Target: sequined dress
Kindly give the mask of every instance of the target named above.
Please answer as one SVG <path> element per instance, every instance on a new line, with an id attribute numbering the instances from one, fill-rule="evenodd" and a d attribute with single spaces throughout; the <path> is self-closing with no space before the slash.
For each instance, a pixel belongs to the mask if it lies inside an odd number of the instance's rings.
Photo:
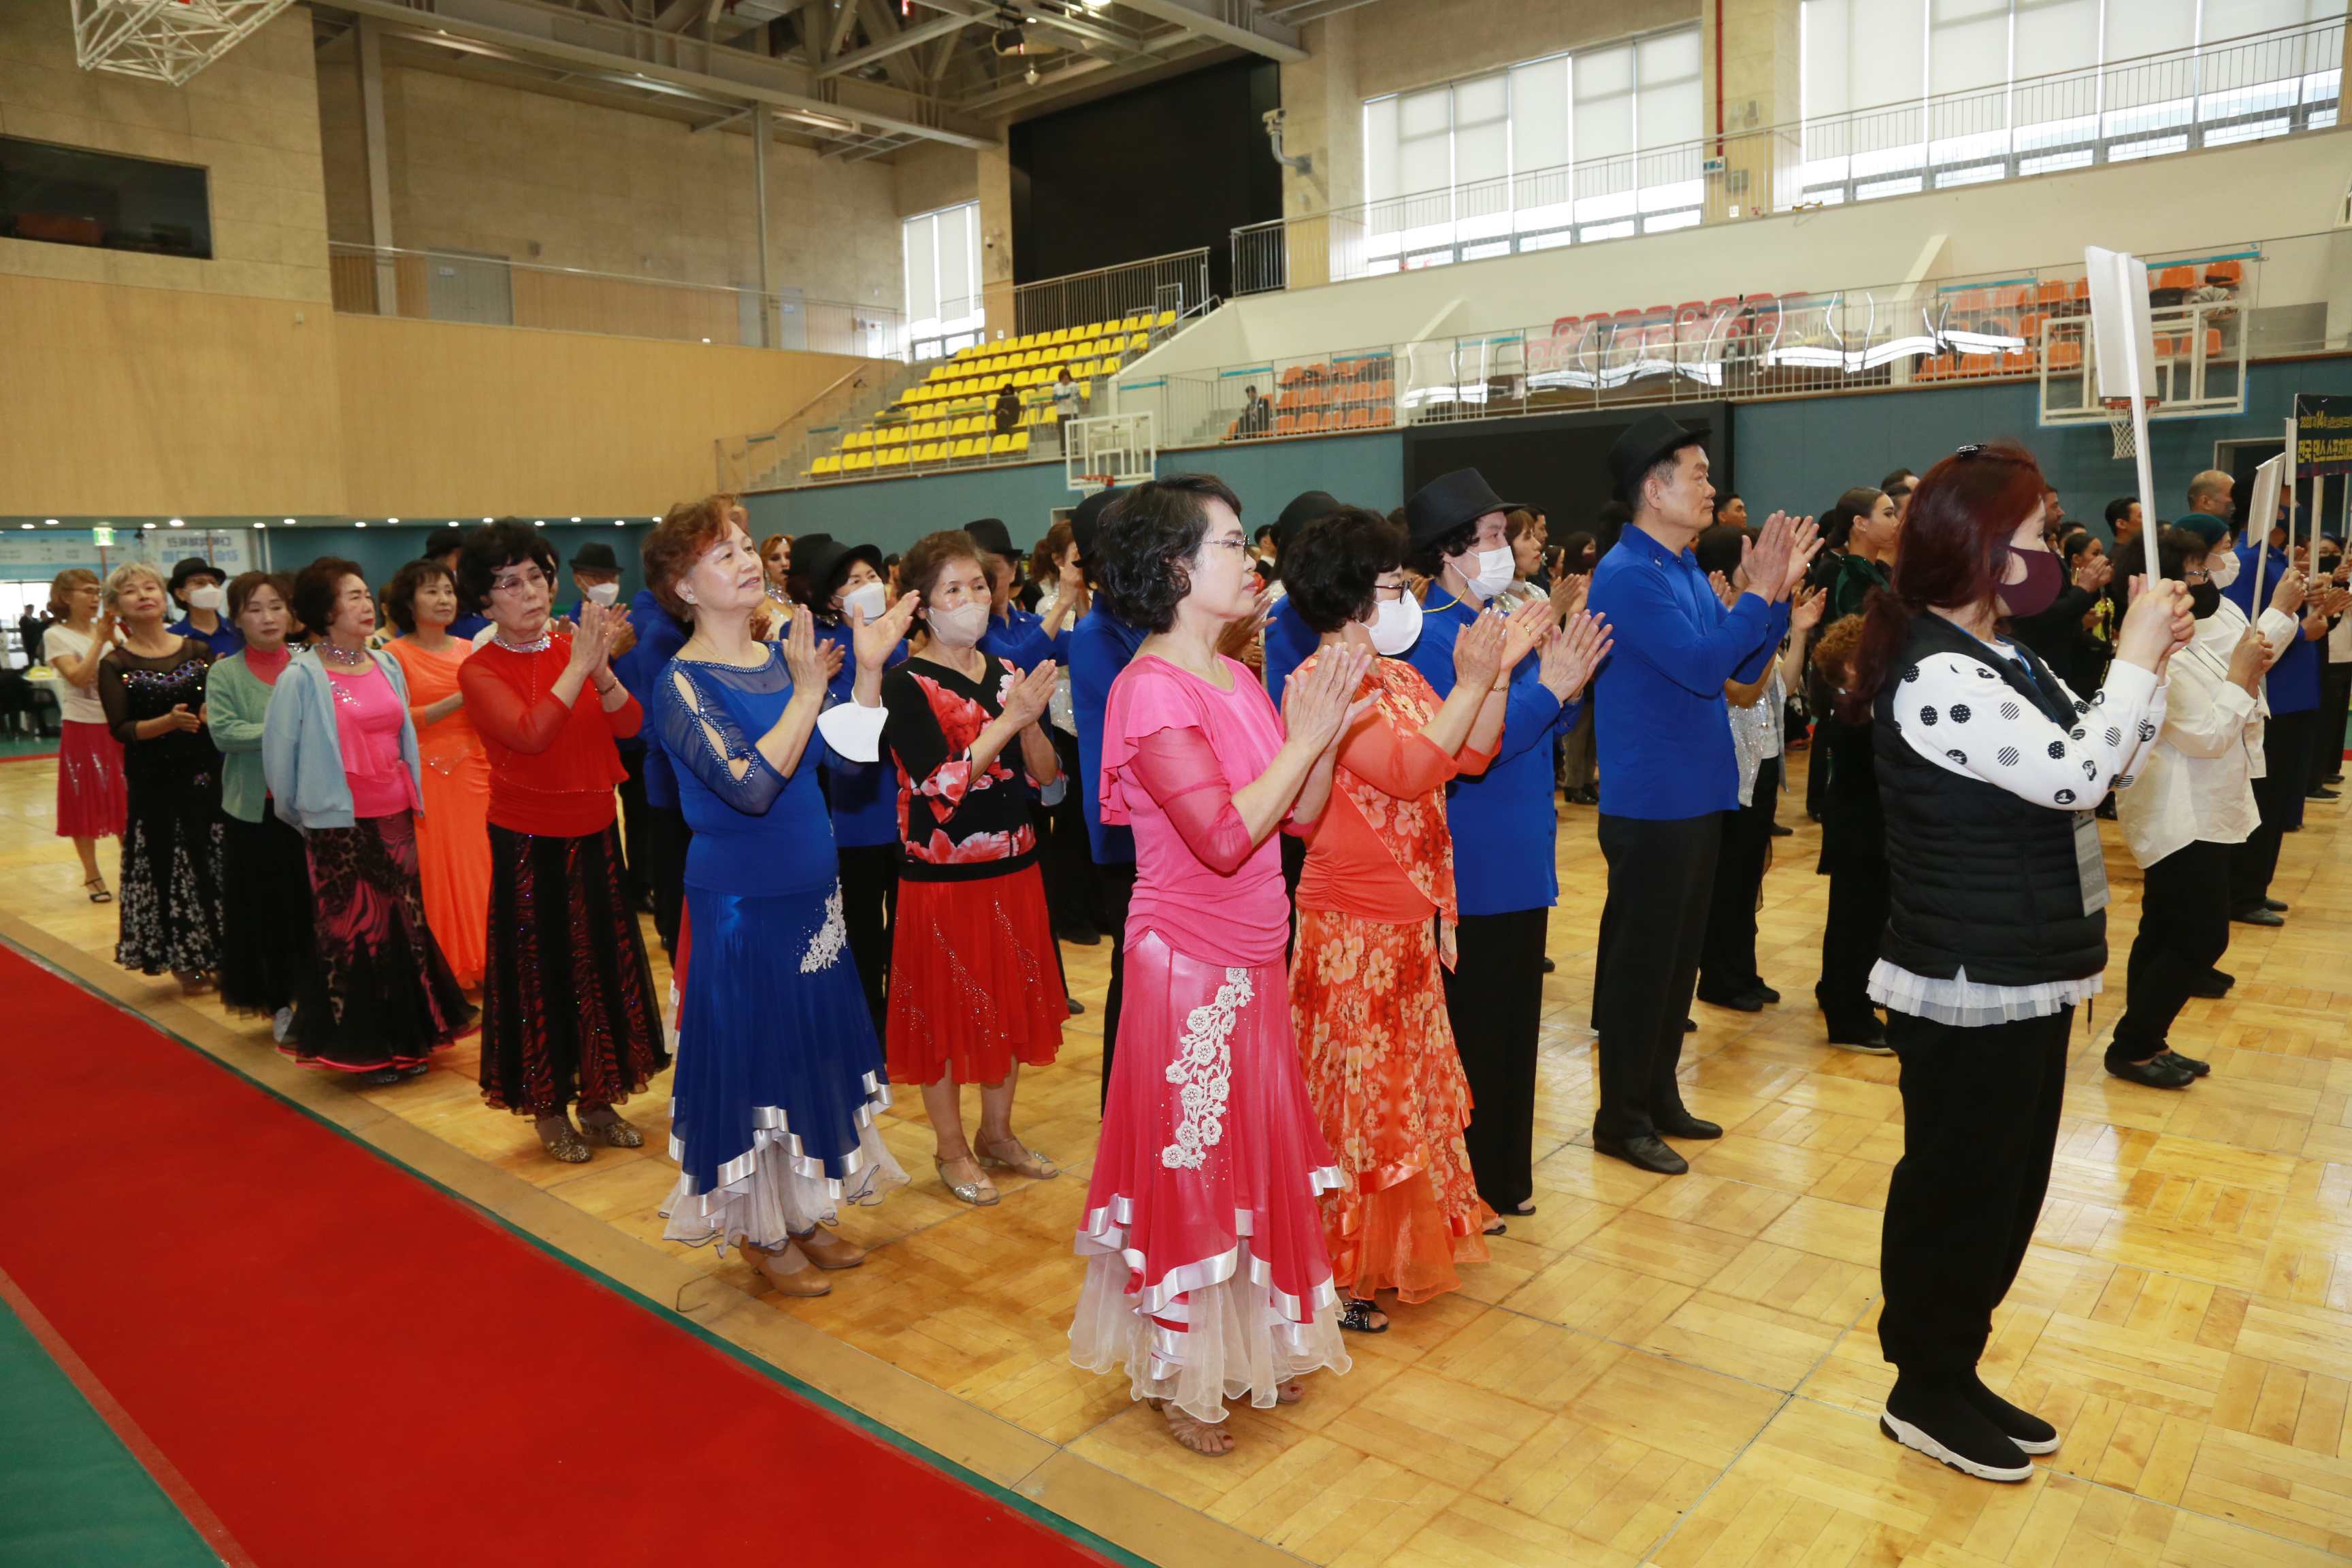
<path id="1" fill-rule="evenodd" d="M 220 963 L 221 757 L 206 730 L 170 730 L 142 740 L 135 737 L 139 722 L 170 714 L 176 705 L 196 713 L 202 710 L 212 650 L 199 640 L 184 637 L 170 654 L 148 658 L 119 646 L 105 656 L 97 673 L 99 694 L 110 729 L 123 748 L 127 804 L 120 881 L 120 925 L 116 961 L 125 968 L 149 973 L 212 973 Z"/>

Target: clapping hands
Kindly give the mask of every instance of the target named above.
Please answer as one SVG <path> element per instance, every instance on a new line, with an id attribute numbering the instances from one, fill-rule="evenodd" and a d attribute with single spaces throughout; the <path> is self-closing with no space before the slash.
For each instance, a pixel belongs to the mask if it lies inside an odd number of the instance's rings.
<path id="1" fill-rule="evenodd" d="M 1801 584 L 1807 571 L 1822 544 L 1811 516 L 1793 520 L 1777 510 L 1766 521 L 1757 539 L 1742 542 L 1741 566 L 1749 588 L 1772 604 L 1786 599 Z"/>
<path id="2" fill-rule="evenodd" d="M 1292 676 L 1284 688 L 1283 718 L 1288 740 L 1319 752 L 1330 749 L 1363 713 L 1369 711 L 1372 700 L 1355 697 L 1375 658 L 1370 651 L 1344 642 L 1323 649 L 1310 668 Z"/>

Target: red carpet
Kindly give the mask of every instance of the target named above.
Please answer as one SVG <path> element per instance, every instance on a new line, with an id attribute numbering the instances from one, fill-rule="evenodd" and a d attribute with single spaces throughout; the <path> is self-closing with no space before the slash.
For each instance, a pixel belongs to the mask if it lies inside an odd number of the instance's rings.
<path id="1" fill-rule="evenodd" d="M 721 1560 L 981 1568 L 1098 1568 L 1105 1559 L 979 1489 L 803 1398 L 141 1021 L 8 951 L 0 950 L 0 994 L 9 998 L 10 1082 L 21 1102 L 0 1142 L 0 1266 L 261 1568 L 693 1563 Z"/>

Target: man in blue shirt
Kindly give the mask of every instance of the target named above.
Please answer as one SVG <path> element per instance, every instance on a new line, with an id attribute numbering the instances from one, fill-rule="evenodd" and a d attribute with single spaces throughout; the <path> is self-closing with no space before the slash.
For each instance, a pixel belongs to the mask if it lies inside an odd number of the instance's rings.
<path id="1" fill-rule="evenodd" d="M 682 812 L 669 755 L 660 744 L 649 744 L 642 752 L 642 806 L 633 828 L 632 854 L 640 858 L 651 890 L 655 928 L 666 950 L 675 958 L 683 896 L 683 871 L 692 835 Z M 633 647 L 609 660 L 614 675 L 646 711 L 647 730 L 655 727 L 659 678 L 688 636 L 647 589 L 641 589 L 630 602 L 629 623 L 639 631 Z"/>
<path id="2" fill-rule="evenodd" d="M 1448 824 L 1453 837 L 1458 914 L 1456 965 L 1444 975 L 1449 1017 L 1475 1107 L 1465 1142 L 1481 1197 L 1501 1215 L 1532 1214 L 1531 1148 L 1548 916 L 1558 897 L 1552 742 L 1574 723 L 1583 676 L 1555 639 L 1521 659 L 1510 673 L 1504 725 L 1494 759 L 1480 776 L 1457 778 L 1448 787 Z M 1409 567 L 1429 579 L 1418 638 L 1404 655 L 1443 699 L 1454 686 L 1454 645 L 1515 575 L 1505 531 L 1509 509 L 1475 469 L 1462 469 L 1434 479 L 1405 503 Z"/>
<path id="3" fill-rule="evenodd" d="M 224 574 L 202 558 L 191 557 L 180 561 L 174 567 L 168 584 L 171 596 L 183 611 L 182 618 L 166 628 L 170 633 L 206 643 L 215 658 L 230 657 L 244 648 L 243 637 L 221 613 L 224 603 Z"/>
<path id="4" fill-rule="evenodd" d="M 982 565 L 991 577 L 992 622 L 977 646 L 987 657 L 1007 659 L 1024 673 L 1048 660 L 1066 664 L 1068 657 L 1067 620 L 1076 603 L 1076 573 L 1066 573 L 1051 617 L 1020 608 L 1013 595 L 1022 556 L 1012 543 L 1005 522 L 996 518 L 984 518 L 967 524 L 964 531 L 983 551 Z"/>
<path id="5" fill-rule="evenodd" d="M 1105 824 L 1100 819 L 1099 784 L 1106 707 L 1110 688 L 1147 634 L 1118 619 L 1097 592 L 1087 613 L 1069 635 L 1069 667 L 1080 763 L 1077 774 L 1095 875 L 1097 926 L 1113 942 L 1103 1019 L 1101 1082 L 1106 1096 L 1122 1007 L 1125 928 L 1136 875 L 1135 850 L 1129 828 Z M 1072 532 L 1081 567 L 1090 559 L 1103 514 L 1126 491 L 1106 489 L 1088 497 L 1071 514 Z"/>
<path id="6" fill-rule="evenodd" d="M 1788 602 L 1819 546 L 1811 525 L 1774 514 L 1746 557 L 1749 588 L 1727 612 L 1695 560 L 1690 544 L 1714 520 L 1705 438 L 1659 414 L 1633 425 L 1613 446 L 1609 461 L 1617 495 L 1633 513 L 1618 543 L 1596 567 L 1588 596 L 1591 610 L 1607 617 L 1615 647 L 1594 682 L 1597 750 L 1603 762 L 1598 835 L 1610 876 L 1597 967 L 1600 1099 L 1593 1127 L 1595 1150 L 1658 1173 L 1685 1173 L 1689 1166 L 1662 1138 L 1718 1138 L 1722 1129 L 1685 1109 L 1675 1079 L 1710 900 L 1722 815 L 1742 805 L 1724 683 L 1759 679 L 1788 628 Z"/>

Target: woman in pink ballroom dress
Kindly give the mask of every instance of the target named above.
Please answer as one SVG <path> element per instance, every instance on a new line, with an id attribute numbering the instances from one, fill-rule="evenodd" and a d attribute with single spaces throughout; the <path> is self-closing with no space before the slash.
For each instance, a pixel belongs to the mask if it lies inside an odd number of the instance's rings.
<path id="1" fill-rule="evenodd" d="M 1096 552 L 1108 608 L 1147 637 L 1108 694 L 1099 795 L 1104 820 L 1132 826 L 1139 872 L 1125 933 L 1126 998 L 1077 1251 L 1088 1264 L 1070 1337 L 1072 1362 L 1093 1372 L 1125 1365 L 1132 1395 L 1162 1408 L 1177 1442 L 1213 1458 L 1231 1451 L 1224 1401 L 1245 1394 L 1257 1408 L 1297 1402 L 1303 1373 L 1349 1370 L 1317 1196 L 1340 1181 L 1306 1089 L 1294 1041 L 1284 965 L 1288 911 L 1274 833 L 1311 824 L 1328 803 L 1339 740 L 1367 705 L 1353 702 L 1370 658 L 1350 647 L 1288 685 L 1280 714 L 1249 669 L 1217 650 L 1229 627 L 1257 616 L 1256 588 L 1233 492 L 1211 476 L 1174 476 L 1139 487 L 1104 512 Z"/>

